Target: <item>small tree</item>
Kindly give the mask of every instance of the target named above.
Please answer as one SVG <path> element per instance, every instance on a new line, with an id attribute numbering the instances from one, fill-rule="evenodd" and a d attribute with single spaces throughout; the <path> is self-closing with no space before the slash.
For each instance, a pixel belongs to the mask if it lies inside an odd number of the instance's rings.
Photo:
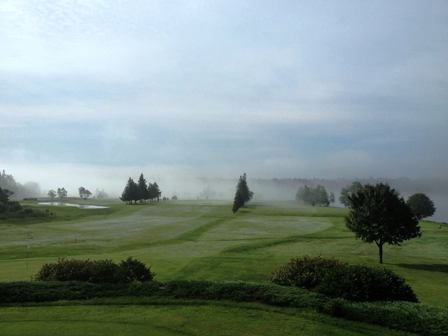
<path id="1" fill-rule="evenodd" d="M 393 245 L 400 245 L 403 241 L 420 236 L 421 234 L 417 219 L 403 199 L 399 195 L 396 190 L 385 184 L 378 184 L 374 186 L 370 185 L 363 186 L 358 192 L 350 194 L 348 201 L 350 205 L 350 211 L 346 218 L 346 226 L 355 233 L 357 237 L 369 243 L 375 242 L 379 250 L 379 261 L 383 264 L 383 245 L 386 243 Z"/>
<path id="2" fill-rule="evenodd" d="M 416 217 L 420 220 L 426 217 L 430 217 L 434 214 L 436 209 L 435 210 L 434 204 L 430 198 L 426 195 L 422 193 L 417 193 L 411 196 L 410 196 L 407 202 L 408 206 L 409 206 Z"/>
<path id="3" fill-rule="evenodd" d="M 55 191 L 51 189 L 51 190 L 48 191 L 48 196 L 52 201 L 56 198 L 56 194 L 57 195 Z"/>
<path id="4" fill-rule="evenodd" d="M 247 184 L 246 174 L 244 173 L 239 179 L 236 189 L 233 206 L 232 209 L 233 213 L 237 212 L 239 209 L 245 205 L 245 203 L 251 200 L 254 194 L 249 188 Z"/>
<path id="5" fill-rule="evenodd" d="M 330 202 L 329 199 L 329 195 L 325 188 L 321 185 L 316 186 L 315 188 L 306 185 L 300 188 L 296 194 L 296 200 L 300 202 L 314 206 L 316 205 L 321 206 L 328 206 Z"/>
<path id="6" fill-rule="evenodd" d="M 81 187 L 78 188 L 79 193 L 80 197 L 80 198 L 84 199 L 88 199 L 92 194 L 89 190 L 81 186 Z"/>
<path id="7" fill-rule="evenodd" d="M 159 201 L 159 200 L 161 196 L 161 192 L 157 183 L 155 181 L 152 185 L 153 195 L 156 200 Z"/>
<path id="8" fill-rule="evenodd" d="M 351 184 L 351 185 L 346 187 L 341 190 L 341 194 L 340 195 L 339 200 L 344 206 L 348 207 L 350 206 L 349 201 L 349 196 L 352 194 L 357 192 L 362 189 L 362 185 L 360 182 L 356 181 Z"/>
<path id="9" fill-rule="evenodd" d="M 65 188 L 63 187 L 64 188 L 59 188 L 57 189 L 57 193 L 58 197 L 60 200 L 61 201 L 65 198 L 67 197 L 67 192 Z"/>

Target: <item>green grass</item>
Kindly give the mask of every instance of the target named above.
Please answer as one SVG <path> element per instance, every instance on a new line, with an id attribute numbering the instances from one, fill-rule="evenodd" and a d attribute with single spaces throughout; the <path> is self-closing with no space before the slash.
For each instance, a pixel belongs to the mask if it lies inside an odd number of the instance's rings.
<path id="1" fill-rule="evenodd" d="M 312 311 L 270 307 L 258 304 L 238 304 L 223 302 L 206 302 L 189 300 L 163 300 L 131 299 L 121 298 L 88 301 L 27 306 L 9 307 L 0 307 L 0 332 L 1 336 L 74 335 L 92 336 L 97 335 L 180 335 L 298 335 L 306 336 L 331 335 L 351 336 L 362 335 L 412 335 L 407 333 L 395 331 L 373 325 L 330 318 Z"/>
<path id="2" fill-rule="evenodd" d="M 344 223 L 345 209 L 300 207 L 293 203 L 254 203 L 233 216 L 229 202 L 172 201 L 156 204 L 128 206 L 115 201 L 103 201 L 110 208 L 90 210 L 67 207 L 47 207 L 55 214 L 50 218 L 0 221 L 0 281 L 30 280 L 43 263 L 66 257 L 99 259 L 110 258 L 116 261 L 133 256 L 151 265 L 159 280 L 191 279 L 200 280 L 238 280 L 268 283 L 271 272 L 292 257 L 304 255 L 332 257 L 356 264 L 378 265 L 377 247 L 355 239 L 353 234 L 347 230 Z M 373 326 L 335 319 L 312 312 L 252 305 L 233 304 L 223 305 L 216 303 L 156 305 L 119 304 L 83 306 L 71 303 L 64 306 L 54 305 L 33 307 L 0 307 L 0 335 L 100 335 L 108 333 L 116 335 L 140 334 L 169 335 L 257 335 L 261 334 L 284 335 L 403 335 Z M 404 277 L 414 289 L 420 301 L 426 304 L 448 306 L 448 227 L 429 222 L 422 222 L 423 235 L 398 247 L 385 246 L 385 265 Z"/>
<path id="3" fill-rule="evenodd" d="M 129 256 L 136 257 L 151 265 L 159 280 L 186 279 L 268 281 L 271 271 L 293 257 L 307 254 L 338 258 L 353 263 L 378 265 L 376 246 L 359 241 L 345 228 L 344 221 L 345 209 L 300 207 L 292 203 L 254 204 L 234 215 L 230 212 L 230 203 L 222 202 L 176 201 L 156 204 L 130 206 L 115 202 L 106 202 L 111 208 L 91 210 L 63 207 L 49 207 L 54 214 L 53 218 L 33 219 L 26 221 L 0 221 L 0 281 L 29 280 L 43 263 L 55 260 L 60 257 L 95 258 L 111 258 L 117 261 Z M 440 305 L 448 305 L 448 228 L 429 222 L 422 222 L 422 238 L 406 242 L 401 247 L 385 247 L 385 265 L 406 278 L 415 290 L 420 300 L 425 303 Z"/>

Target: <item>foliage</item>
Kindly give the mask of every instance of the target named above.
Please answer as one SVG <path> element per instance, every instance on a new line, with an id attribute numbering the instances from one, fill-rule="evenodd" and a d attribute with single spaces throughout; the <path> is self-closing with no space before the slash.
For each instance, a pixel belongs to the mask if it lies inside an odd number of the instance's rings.
<path id="1" fill-rule="evenodd" d="M 47 194 L 50 199 L 53 200 L 55 199 L 57 194 L 56 195 L 56 191 L 55 191 L 52 189 L 48 191 L 48 194 Z"/>
<path id="2" fill-rule="evenodd" d="M 405 283 L 404 279 L 387 269 L 380 269 L 364 266 L 351 265 L 332 259 L 326 259 L 319 257 L 306 257 L 291 259 L 288 264 L 281 267 L 273 273 L 271 281 L 279 285 L 301 287 L 313 290 L 331 297 L 335 297 L 357 301 L 367 301 L 398 300 L 417 302 L 417 299 L 410 286 Z"/>
<path id="3" fill-rule="evenodd" d="M 157 199 L 155 200 L 159 201 L 161 194 L 161 192 L 157 183 L 155 182 L 153 183 L 149 183 L 148 186 L 148 195 L 150 200 L 152 200 Z"/>
<path id="4" fill-rule="evenodd" d="M 296 196 L 296 200 L 313 206 L 329 206 L 330 202 L 329 194 L 323 185 L 319 185 L 313 188 L 306 185 L 298 189 Z"/>
<path id="5" fill-rule="evenodd" d="M 120 278 L 126 282 L 139 281 L 141 282 L 152 281 L 155 275 L 155 274 L 151 273 L 150 267 L 148 267 L 140 261 L 131 257 L 130 257 L 125 260 L 121 261 L 119 265 L 120 271 Z"/>
<path id="6" fill-rule="evenodd" d="M 279 285 L 301 287 L 309 289 L 315 288 L 319 284 L 321 283 L 323 278 L 329 270 L 345 266 L 347 264 L 334 259 L 326 259 L 319 257 L 315 257 L 304 256 L 304 257 L 291 259 L 287 264 L 274 271 L 271 278 L 271 281 Z"/>
<path id="7" fill-rule="evenodd" d="M 245 203 L 251 200 L 254 194 L 249 188 L 247 184 L 247 180 L 245 172 L 239 179 L 236 189 L 236 191 L 232 208 L 232 212 L 235 213 L 242 207 L 246 204 Z"/>
<path id="8" fill-rule="evenodd" d="M 448 325 L 448 308 L 435 307 L 408 302 L 389 302 L 385 303 L 357 302 L 348 301 L 340 299 L 335 299 L 327 302 L 322 308 L 321 312 L 340 318 L 357 321 L 381 325 L 387 327 L 417 334 L 430 336 L 439 335 L 447 335 Z"/>
<path id="9" fill-rule="evenodd" d="M 0 188 L 10 190 L 13 194 L 15 199 L 19 200 L 25 198 L 35 198 L 41 196 L 41 191 L 40 187 L 37 183 L 33 182 L 28 182 L 24 184 L 17 183 L 12 174 L 7 174 L 4 169 L 0 174 Z"/>
<path id="10" fill-rule="evenodd" d="M 348 301 L 343 299 L 332 299 L 320 294 L 294 287 L 284 287 L 275 285 L 240 282 L 182 281 L 172 281 L 164 283 L 153 282 L 119 284 L 103 283 L 99 284 L 84 282 L 24 282 L 0 283 L 0 302 L 7 303 L 43 302 L 65 300 L 79 300 L 112 297 L 143 297 L 212 300 L 229 300 L 239 302 L 254 302 L 283 307 L 310 308 L 329 315 L 350 320 L 366 322 L 422 335 L 445 335 L 448 328 L 448 308 L 435 307 L 409 302 L 383 302 L 377 303 Z"/>
<path id="11" fill-rule="evenodd" d="M 40 281 L 82 281 L 96 283 L 123 283 L 135 281 L 149 281 L 153 280 L 153 275 L 145 265 L 137 260 L 129 258 L 118 265 L 110 260 L 90 260 L 60 259 L 55 263 L 44 264 L 34 278 Z"/>
<path id="12" fill-rule="evenodd" d="M 58 188 L 57 191 L 58 198 L 62 201 L 63 199 L 67 197 L 67 193 L 66 189 L 62 187 L 63 188 Z"/>
<path id="13" fill-rule="evenodd" d="M 149 198 L 149 193 L 146 181 L 142 172 L 137 183 L 137 187 L 139 188 L 137 190 L 138 196 L 139 201 L 146 200 Z"/>
<path id="14" fill-rule="evenodd" d="M 0 188 L 0 213 L 12 213 L 20 211 L 22 209 L 21 205 L 17 202 L 16 201 L 12 201 L 9 199 L 13 194 L 13 192 L 9 191 L 10 190 Z"/>
<path id="15" fill-rule="evenodd" d="M 435 213 L 435 209 L 433 201 L 426 195 L 422 193 L 417 193 L 409 197 L 407 204 L 416 217 L 420 220 L 426 217 L 430 217 Z"/>
<path id="16" fill-rule="evenodd" d="M 336 267 L 332 269 L 327 269 L 322 280 L 315 289 L 320 293 L 332 297 L 336 297 L 356 301 L 404 301 L 417 302 L 417 298 L 411 287 L 405 283 L 405 280 L 390 270 L 384 268 L 380 269 L 365 266 L 355 265 L 344 265 L 341 267 Z"/>
<path id="17" fill-rule="evenodd" d="M 394 189 L 387 185 L 381 183 L 374 186 L 370 185 L 366 185 L 359 191 L 349 196 L 350 211 L 346 218 L 346 226 L 355 233 L 358 238 L 370 243 L 374 242 L 378 246 L 380 263 L 383 263 L 383 245 L 386 243 L 394 245 L 399 245 L 404 241 L 421 235 L 417 219 L 413 214 L 410 208 Z"/>
<path id="18" fill-rule="evenodd" d="M 138 186 L 130 176 L 124 190 L 122 193 L 121 200 L 127 202 L 132 203 L 132 201 L 136 202 L 139 198 L 139 191 Z"/>
<path id="19" fill-rule="evenodd" d="M 89 190 L 84 187 L 83 188 L 82 186 L 78 188 L 78 190 L 80 198 L 84 199 L 88 199 L 92 194 Z"/>
<path id="20" fill-rule="evenodd" d="M 340 195 L 339 200 L 343 205 L 347 207 L 350 206 L 350 202 L 349 198 L 352 194 L 356 193 L 360 190 L 361 190 L 363 186 L 360 182 L 356 181 L 354 181 L 351 185 L 346 187 L 342 189 Z"/>
<path id="21" fill-rule="evenodd" d="M 120 199 L 123 201 L 130 203 L 134 202 L 135 204 L 138 201 L 142 202 L 148 200 L 155 200 L 159 201 L 161 196 L 161 192 L 157 183 L 156 182 L 147 184 L 145 179 L 143 173 L 139 177 L 138 183 L 135 183 L 133 179 L 130 176 Z"/>

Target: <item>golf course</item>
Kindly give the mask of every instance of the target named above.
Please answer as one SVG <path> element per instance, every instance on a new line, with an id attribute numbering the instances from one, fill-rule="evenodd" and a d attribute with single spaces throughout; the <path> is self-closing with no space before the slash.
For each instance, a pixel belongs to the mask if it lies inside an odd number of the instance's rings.
<path id="1" fill-rule="evenodd" d="M 346 209 L 341 208 L 301 206 L 294 202 L 253 202 L 232 215 L 230 201 L 169 201 L 146 204 L 129 205 L 116 201 L 92 201 L 84 203 L 107 206 L 102 209 L 87 209 L 63 206 L 43 206 L 31 201 L 23 204 L 50 210 L 52 217 L 2 220 L 0 224 L 0 282 L 30 281 L 44 263 L 53 262 L 61 258 L 121 260 L 131 256 L 150 266 L 158 281 L 186 280 L 229 281 L 241 281 L 253 283 L 269 283 L 272 272 L 291 258 L 307 255 L 333 258 L 353 264 L 379 266 L 377 247 L 357 239 L 345 226 Z M 100 335 L 108 331 L 115 335 L 133 335 L 145 332 L 155 335 L 298 335 L 403 335 L 407 334 L 375 325 L 333 318 L 308 309 L 273 307 L 258 303 L 230 303 L 226 301 L 217 301 L 129 298 L 105 298 L 92 300 L 12 305 L 0 307 L 0 335 Z M 405 242 L 400 246 L 385 246 L 383 266 L 402 276 L 413 289 L 422 304 L 445 308 L 448 303 L 448 227 L 434 222 L 421 221 L 422 237 Z"/>

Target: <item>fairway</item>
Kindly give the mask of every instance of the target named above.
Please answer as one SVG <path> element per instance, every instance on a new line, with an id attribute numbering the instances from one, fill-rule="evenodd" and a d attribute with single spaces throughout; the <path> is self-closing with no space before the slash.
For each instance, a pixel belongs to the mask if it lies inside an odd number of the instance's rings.
<path id="1" fill-rule="evenodd" d="M 30 280 L 43 263 L 55 260 L 60 257 L 89 258 L 109 258 L 118 261 L 131 255 L 151 265 L 158 280 L 189 279 L 216 280 L 239 280 L 261 282 L 269 281 L 270 274 L 277 267 L 295 256 L 306 255 L 333 257 L 352 263 L 378 265 L 377 247 L 355 239 L 353 234 L 346 229 L 344 223 L 345 209 L 334 208 L 300 207 L 294 203 L 253 203 L 233 216 L 228 202 L 179 201 L 145 205 L 126 205 L 112 201 L 106 204 L 111 208 L 89 210 L 66 207 L 49 207 L 55 214 L 53 219 L 30 220 L 26 222 L 2 221 L 0 225 L 0 281 Z M 445 306 L 448 302 L 448 228 L 429 222 L 422 222 L 422 238 L 405 242 L 401 247 L 385 247 L 385 266 L 392 269 L 404 277 L 412 286 L 421 302 Z"/>

